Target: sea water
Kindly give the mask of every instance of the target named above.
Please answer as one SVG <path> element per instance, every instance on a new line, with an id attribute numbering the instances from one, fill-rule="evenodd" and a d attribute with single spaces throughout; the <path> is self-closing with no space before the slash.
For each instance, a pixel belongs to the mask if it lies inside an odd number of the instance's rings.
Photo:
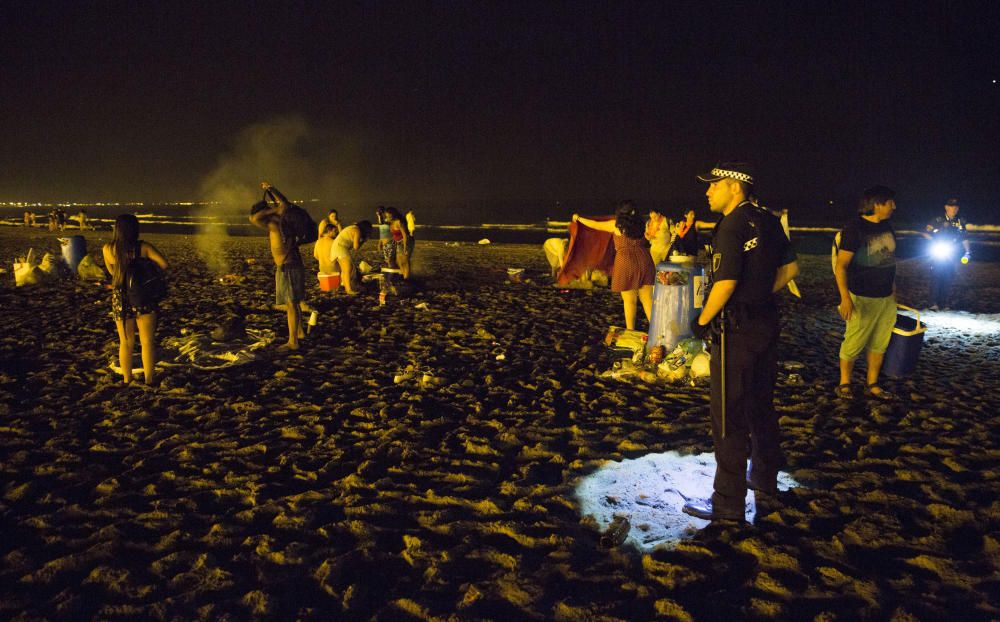
<path id="1" fill-rule="evenodd" d="M 414 207 L 417 223 L 416 238 L 420 240 L 471 242 L 487 239 L 494 243 L 542 244 L 548 238 L 569 236 L 568 230 L 571 213 L 601 213 L 602 209 L 596 203 L 589 205 L 478 205 L 455 207 L 429 206 Z M 204 203 L 24 204 L 0 204 L 0 226 L 23 226 L 24 211 L 30 211 L 37 216 L 37 227 L 44 228 L 48 226 L 48 213 L 57 206 L 67 213 L 67 226 L 64 235 L 78 230 L 76 215 L 82 209 L 87 211 L 89 227 L 109 231 L 116 216 L 122 213 L 134 213 L 138 218 L 143 232 L 192 234 L 207 232 L 235 236 L 260 235 L 260 230 L 248 221 L 248 209 Z M 842 223 L 817 224 L 803 221 L 797 227 L 793 216 L 791 234 L 798 253 L 828 255 L 832 238 Z M 972 249 L 972 261 L 1000 261 L 1000 225 L 974 225 L 969 234 Z M 899 239 L 897 255 L 903 259 L 926 253 L 926 242 L 921 234 L 920 225 L 893 219 Z M 347 224 L 365 219 L 375 222 L 374 210 L 369 213 L 360 208 L 337 205 L 341 222 Z M 329 208 L 318 201 L 302 201 L 301 205 L 318 221 Z M 549 218 L 532 219 L 539 214 L 554 214 Z M 707 242 L 710 234 L 702 230 L 703 239 Z"/>

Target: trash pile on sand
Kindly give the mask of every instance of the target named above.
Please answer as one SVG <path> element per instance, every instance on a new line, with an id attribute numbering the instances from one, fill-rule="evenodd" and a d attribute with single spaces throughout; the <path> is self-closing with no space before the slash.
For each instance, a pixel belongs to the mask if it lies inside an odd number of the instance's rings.
<path id="1" fill-rule="evenodd" d="M 671 383 L 688 382 L 693 385 L 697 382 L 706 382 L 709 375 L 710 355 L 707 350 L 705 342 L 696 338 L 682 339 L 671 352 L 667 353 L 664 345 L 648 347 L 646 333 L 613 326 L 608 329 L 604 342 L 615 359 L 610 369 L 601 373 L 600 377 L 627 381 L 638 380 L 649 383 L 666 382 Z"/>

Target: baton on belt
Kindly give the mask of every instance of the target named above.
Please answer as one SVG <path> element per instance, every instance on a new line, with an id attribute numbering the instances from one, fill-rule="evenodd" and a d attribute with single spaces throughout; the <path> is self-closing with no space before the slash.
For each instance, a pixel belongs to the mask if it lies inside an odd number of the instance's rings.
<path id="1" fill-rule="evenodd" d="M 719 324 L 718 328 L 719 332 L 719 341 L 720 379 L 721 389 L 720 393 L 721 405 L 721 435 L 724 440 L 726 437 L 726 331 L 725 327 L 726 323 L 726 317 L 725 306 L 718 315 Z"/>

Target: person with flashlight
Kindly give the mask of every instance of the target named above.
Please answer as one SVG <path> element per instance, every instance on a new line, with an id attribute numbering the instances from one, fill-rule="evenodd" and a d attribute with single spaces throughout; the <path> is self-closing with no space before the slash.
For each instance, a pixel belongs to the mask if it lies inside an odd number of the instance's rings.
<path id="1" fill-rule="evenodd" d="M 945 216 L 937 217 L 926 226 L 923 236 L 931 241 L 930 251 L 932 266 L 930 293 L 931 310 L 937 311 L 948 308 L 949 293 L 957 271 L 957 261 L 967 265 L 970 255 L 970 243 L 966 235 L 966 224 L 958 215 L 960 207 L 957 199 L 951 198 L 944 205 Z M 959 243 L 964 250 L 964 255 L 958 256 Z"/>
<path id="2" fill-rule="evenodd" d="M 753 203 L 754 176 L 749 164 L 732 162 L 719 164 L 697 178 L 709 185 L 706 194 L 711 211 L 723 215 L 714 230 L 712 242 L 712 286 L 700 315 L 691 321 L 692 332 L 701 339 L 711 338 L 710 410 L 716 465 L 713 495 L 708 499 L 688 499 L 681 511 L 698 518 L 714 521 L 744 521 L 747 487 L 763 495 L 777 494 L 777 474 L 783 460 L 779 442 L 778 416 L 772 403 L 777 370 L 777 345 L 779 334 L 779 313 L 775 294 L 799 273 L 795 253 L 776 216 Z"/>

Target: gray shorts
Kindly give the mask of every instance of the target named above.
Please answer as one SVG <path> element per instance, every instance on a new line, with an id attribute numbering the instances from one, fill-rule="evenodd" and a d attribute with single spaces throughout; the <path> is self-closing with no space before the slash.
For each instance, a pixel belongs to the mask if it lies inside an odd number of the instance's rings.
<path id="1" fill-rule="evenodd" d="M 277 267 L 275 273 L 276 297 L 274 302 L 280 306 L 289 302 L 296 304 L 303 300 L 304 296 L 304 267 L 301 265 L 287 265 Z"/>
<path id="2" fill-rule="evenodd" d="M 897 303 L 893 296 L 876 298 L 859 296 L 849 293 L 854 306 L 854 311 L 846 324 L 844 339 L 838 357 L 845 360 L 855 360 L 864 350 L 877 354 L 884 353 L 888 346 L 897 317 Z"/>

